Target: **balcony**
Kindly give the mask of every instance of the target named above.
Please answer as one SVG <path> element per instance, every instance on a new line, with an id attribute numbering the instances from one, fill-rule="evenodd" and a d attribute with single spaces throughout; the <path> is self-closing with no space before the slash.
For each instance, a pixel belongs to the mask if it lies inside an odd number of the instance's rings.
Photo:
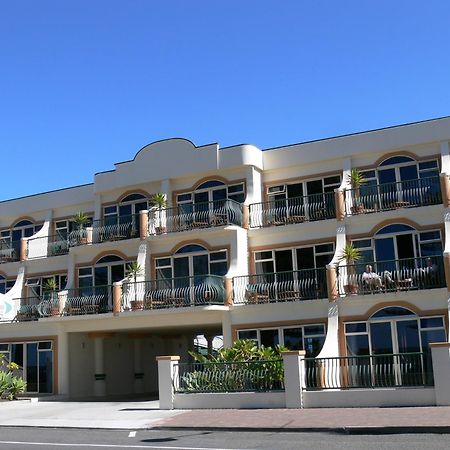
<path id="1" fill-rule="evenodd" d="M 81 287 L 74 289 L 70 289 L 60 292 L 58 301 L 60 310 L 63 315 L 70 316 L 109 313 L 113 311 L 113 289 L 112 285 L 106 285 L 102 286 L 91 286 Z"/>
<path id="2" fill-rule="evenodd" d="M 173 278 L 149 281 L 135 282 L 137 283 L 129 282 L 123 284 L 122 305 L 122 310 L 143 310 L 175 308 L 194 306 L 217 305 L 223 305 L 225 300 L 225 294 L 224 281 L 223 277 L 214 275 L 197 275 L 197 276 Z"/>
<path id="3" fill-rule="evenodd" d="M 20 241 L 15 241 L 11 242 L 0 240 L 0 264 L 3 263 L 19 261 L 20 257 Z"/>
<path id="4" fill-rule="evenodd" d="M 107 241 L 115 241 L 135 238 L 139 237 L 139 214 L 135 214 L 133 215 L 129 215 L 110 218 L 106 217 L 100 220 L 94 220 L 92 226 L 92 243 L 99 243 Z"/>
<path id="5" fill-rule="evenodd" d="M 202 229 L 230 225 L 243 226 L 243 205 L 231 199 L 200 203 L 191 203 L 181 204 L 173 208 L 159 209 L 154 209 L 149 212 L 149 235 L 158 235 L 168 233 L 179 232 L 196 229 Z"/>
<path id="6" fill-rule="evenodd" d="M 324 267 L 317 269 L 307 269 L 295 271 L 282 272 L 243 276 L 233 277 L 233 283 L 234 297 L 233 304 L 250 304 L 297 301 L 327 298 L 327 294 L 326 271 Z"/>
<path id="7" fill-rule="evenodd" d="M 410 180 L 393 183 L 379 184 L 371 186 L 366 184 L 357 189 L 351 189 L 346 191 L 346 197 L 345 206 L 347 215 L 365 214 L 391 210 L 441 204 L 442 200 L 439 177 L 429 177 L 420 179 Z"/>
<path id="8" fill-rule="evenodd" d="M 335 201 L 334 192 L 329 192 L 325 193 L 304 196 L 277 200 L 273 200 L 266 202 L 251 204 L 249 210 L 251 228 L 259 228 L 276 226 L 299 223 L 316 221 L 335 218 Z"/>
<path id="9" fill-rule="evenodd" d="M 396 260 L 348 265 L 338 267 L 337 288 L 338 290 L 337 294 L 341 296 L 377 294 L 381 294 L 391 292 L 421 290 L 425 290 L 446 287 L 443 258 L 442 256 L 401 259 Z"/>
<path id="10" fill-rule="evenodd" d="M 69 250 L 69 244 L 67 239 L 64 239 L 59 236 L 43 236 L 45 237 L 29 238 L 27 241 L 27 259 L 34 259 L 46 257 L 57 256 L 67 254 Z"/>

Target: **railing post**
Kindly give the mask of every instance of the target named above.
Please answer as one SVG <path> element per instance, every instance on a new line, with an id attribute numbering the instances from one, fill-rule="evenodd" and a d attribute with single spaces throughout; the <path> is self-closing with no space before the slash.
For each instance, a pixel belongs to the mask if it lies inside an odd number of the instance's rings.
<path id="1" fill-rule="evenodd" d="M 93 227 L 87 227 L 85 228 L 86 232 L 86 244 L 92 244 L 93 242 Z"/>
<path id="2" fill-rule="evenodd" d="M 242 227 L 245 229 L 249 229 L 249 206 L 247 205 L 242 205 L 243 219 Z"/>
<path id="3" fill-rule="evenodd" d="M 28 256 L 27 253 L 28 239 L 26 238 L 21 238 L 20 245 L 20 261 L 26 261 Z"/>
<path id="4" fill-rule="evenodd" d="M 334 302 L 337 298 L 338 296 L 337 281 L 337 273 L 336 266 L 332 265 L 327 265 L 326 270 L 327 286 L 328 298 L 330 302 Z"/>
<path id="5" fill-rule="evenodd" d="M 440 343 L 431 343 L 430 345 L 432 356 L 432 360 L 436 406 L 450 406 L 450 342 L 442 342 Z"/>
<path id="6" fill-rule="evenodd" d="M 113 285 L 113 314 L 114 316 L 118 316 L 121 310 L 122 289 L 122 282 L 118 281 L 120 282 L 114 282 Z"/>
<path id="7" fill-rule="evenodd" d="M 225 303 L 224 301 L 225 306 L 229 306 L 233 304 L 233 283 L 231 278 L 224 277 L 225 299 Z"/>
<path id="8" fill-rule="evenodd" d="M 180 356 L 157 356 L 156 359 L 158 363 L 158 375 L 159 397 L 159 408 L 163 410 L 170 410 L 174 409 L 174 385 L 173 380 L 174 374 L 174 370 L 175 363 L 180 360 Z"/>
<path id="9" fill-rule="evenodd" d="M 445 173 L 441 173 L 440 176 L 440 182 L 442 198 L 442 203 L 444 208 L 449 208 L 450 206 L 450 181 L 449 177 L 450 176 Z"/>
<path id="10" fill-rule="evenodd" d="M 345 217 L 345 195 L 343 190 L 337 189 L 335 191 L 335 201 L 336 219 L 339 221 L 343 221 Z"/>
<path id="11" fill-rule="evenodd" d="M 281 352 L 284 368 L 284 378 L 285 394 L 286 408 L 303 408 L 303 390 L 305 386 L 304 360 L 306 352 L 302 350 L 303 351 L 289 351 Z"/>
<path id="12" fill-rule="evenodd" d="M 140 240 L 144 240 L 147 238 L 148 234 L 148 221 L 149 223 L 148 217 L 149 211 L 147 210 L 141 210 L 139 213 L 140 236 Z"/>

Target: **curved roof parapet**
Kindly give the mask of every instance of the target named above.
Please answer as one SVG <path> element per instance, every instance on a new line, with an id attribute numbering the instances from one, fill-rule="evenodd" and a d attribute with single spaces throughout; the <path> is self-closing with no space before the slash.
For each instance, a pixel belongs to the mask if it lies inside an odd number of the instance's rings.
<path id="1" fill-rule="evenodd" d="M 117 163 L 114 170 L 95 174 L 95 190 L 99 192 L 121 186 L 138 184 L 144 182 L 149 182 L 220 170 L 245 165 L 255 165 L 262 169 L 262 151 L 251 145 L 241 145 L 220 149 L 217 143 L 200 146 L 197 146 L 189 140 L 180 138 L 173 138 L 154 142 L 143 147 L 136 154 L 133 160 Z"/>

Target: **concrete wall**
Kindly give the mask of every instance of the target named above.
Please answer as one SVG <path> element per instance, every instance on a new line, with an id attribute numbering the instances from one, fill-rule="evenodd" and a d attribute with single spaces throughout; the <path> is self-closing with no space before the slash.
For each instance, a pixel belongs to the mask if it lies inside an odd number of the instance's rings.
<path id="1" fill-rule="evenodd" d="M 435 405 L 435 393 L 434 388 L 395 388 L 387 389 L 370 389 L 340 390 L 307 391 L 303 393 L 304 408 L 326 408 L 375 407 L 430 406 Z"/>
<path id="2" fill-rule="evenodd" d="M 255 393 L 220 393 L 210 394 L 206 393 L 192 394 L 175 394 L 174 399 L 174 409 L 245 409 L 268 408 L 285 408 L 285 392 L 279 392 Z"/>

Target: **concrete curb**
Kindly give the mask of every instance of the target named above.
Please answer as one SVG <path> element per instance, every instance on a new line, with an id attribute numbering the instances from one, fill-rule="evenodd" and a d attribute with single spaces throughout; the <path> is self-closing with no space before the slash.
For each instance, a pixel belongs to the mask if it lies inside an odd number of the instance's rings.
<path id="1" fill-rule="evenodd" d="M 191 427 L 185 426 L 156 426 L 148 429 L 159 430 L 168 430 L 173 431 L 190 430 L 209 431 L 248 432 L 280 432 L 327 433 L 354 435 L 371 435 L 394 434 L 450 434 L 450 426 L 411 426 L 367 427 L 352 426 L 334 427 L 300 427 L 278 428 L 244 427 L 199 427 L 195 426 Z"/>

